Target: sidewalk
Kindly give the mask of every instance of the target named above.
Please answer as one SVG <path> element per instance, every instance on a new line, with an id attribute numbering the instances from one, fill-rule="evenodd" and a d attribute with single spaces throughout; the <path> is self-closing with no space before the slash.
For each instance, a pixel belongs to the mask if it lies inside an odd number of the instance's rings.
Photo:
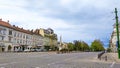
<path id="1" fill-rule="evenodd" d="M 113 58 L 115 62 L 116 62 L 120 63 L 120 59 L 118 59 L 118 53 L 107 53 L 107 55 Z"/>
<path id="2" fill-rule="evenodd" d="M 109 62 L 113 62 L 120 63 L 120 59 L 118 59 L 118 53 L 106 53 L 101 57 L 101 61 L 102 60 Z M 106 59 L 107 56 L 107 61 Z"/>

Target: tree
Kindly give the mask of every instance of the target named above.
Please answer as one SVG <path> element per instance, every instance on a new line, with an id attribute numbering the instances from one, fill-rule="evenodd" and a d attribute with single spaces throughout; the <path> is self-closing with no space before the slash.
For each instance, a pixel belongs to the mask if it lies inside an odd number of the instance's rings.
<path id="1" fill-rule="evenodd" d="M 66 44 L 68 45 L 68 49 L 69 51 L 73 51 L 74 49 L 74 45 L 75 44 L 71 43 Z"/>
<path id="2" fill-rule="evenodd" d="M 87 43 L 83 41 L 75 40 L 74 42 L 75 50 L 80 51 L 84 51 L 89 50 L 89 47 Z"/>
<path id="3" fill-rule="evenodd" d="M 77 40 L 74 41 L 75 49 L 77 51 L 81 51 L 82 49 L 81 41 Z"/>
<path id="4" fill-rule="evenodd" d="M 91 45 L 92 50 L 95 51 L 101 51 L 105 50 L 103 46 L 103 43 L 99 40 L 94 40 Z"/>
<path id="5" fill-rule="evenodd" d="M 89 50 L 89 46 L 86 42 L 82 41 L 83 47 L 83 51 Z"/>
<path id="6" fill-rule="evenodd" d="M 112 52 L 111 48 L 107 48 L 107 52 Z"/>

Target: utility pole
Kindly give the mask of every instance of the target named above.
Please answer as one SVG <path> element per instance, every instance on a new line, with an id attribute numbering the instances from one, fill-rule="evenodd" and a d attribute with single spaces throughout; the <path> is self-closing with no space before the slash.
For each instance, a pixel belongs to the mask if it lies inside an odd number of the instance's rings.
<path id="1" fill-rule="evenodd" d="M 116 24 L 116 28 L 117 34 L 117 38 L 118 50 L 118 57 L 120 60 L 120 48 L 119 35 L 119 28 L 118 17 L 117 12 L 117 8 L 115 8 L 115 12 Z"/>

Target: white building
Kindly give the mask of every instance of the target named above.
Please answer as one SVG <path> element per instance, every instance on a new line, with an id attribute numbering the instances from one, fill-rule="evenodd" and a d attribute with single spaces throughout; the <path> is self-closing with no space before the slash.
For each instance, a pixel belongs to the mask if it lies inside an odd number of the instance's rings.
<path id="1" fill-rule="evenodd" d="M 113 30 L 112 34 L 110 38 L 110 47 L 112 51 L 113 52 L 117 52 L 117 35 L 116 28 L 116 24 L 113 25 Z M 119 36 L 120 34 L 120 24 L 119 26 Z M 119 37 L 120 39 L 120 36 Z"/>
<path id="2" fill-rule="evenodd" d="M 43 44 L 43 39 L 42 41 L 43 38 L 39 33 L 28 30 L 22 29 L 24 28 L 20 28 L 17 26 L 13 25 L 13 26 L 9 24 L 9 21 L 7 22 L 2 21 L 2 19 L 0 19 L 0 51 L 21 51 L 25 50 L 28 46 L 32 46 L 30 47 L 35 46 L 42 46 Z"/>

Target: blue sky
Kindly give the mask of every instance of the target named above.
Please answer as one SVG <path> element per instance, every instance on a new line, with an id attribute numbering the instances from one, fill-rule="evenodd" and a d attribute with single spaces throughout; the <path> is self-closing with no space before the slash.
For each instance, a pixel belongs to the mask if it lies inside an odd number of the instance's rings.
<path id="1" fill-rule="evenodd" d="M 65 42 L 71 42 L 74 40 L 82 40 L 88 43 L 89 45 L 93 40 L 97 39 L 100 39 L 106 46 L 109 42 L 109 39 L 111 34 L 113 30 L 113 24 L 115 23 L 114 16 L 114 9 L 115 7 L 118 8 L 118 13 L 120 16 L 120 0 L 0 0 L 0 18 L 1 18 L 5 21 L 9 20 L 12 25 L 16 25 L 22 27 L 26 29 L 47 28 L 51 27 L 50 28 L 54 29 L 55 33 L 57 33 L 59 38 L 60 35 L 62 35 L 64 43 Z"/>

